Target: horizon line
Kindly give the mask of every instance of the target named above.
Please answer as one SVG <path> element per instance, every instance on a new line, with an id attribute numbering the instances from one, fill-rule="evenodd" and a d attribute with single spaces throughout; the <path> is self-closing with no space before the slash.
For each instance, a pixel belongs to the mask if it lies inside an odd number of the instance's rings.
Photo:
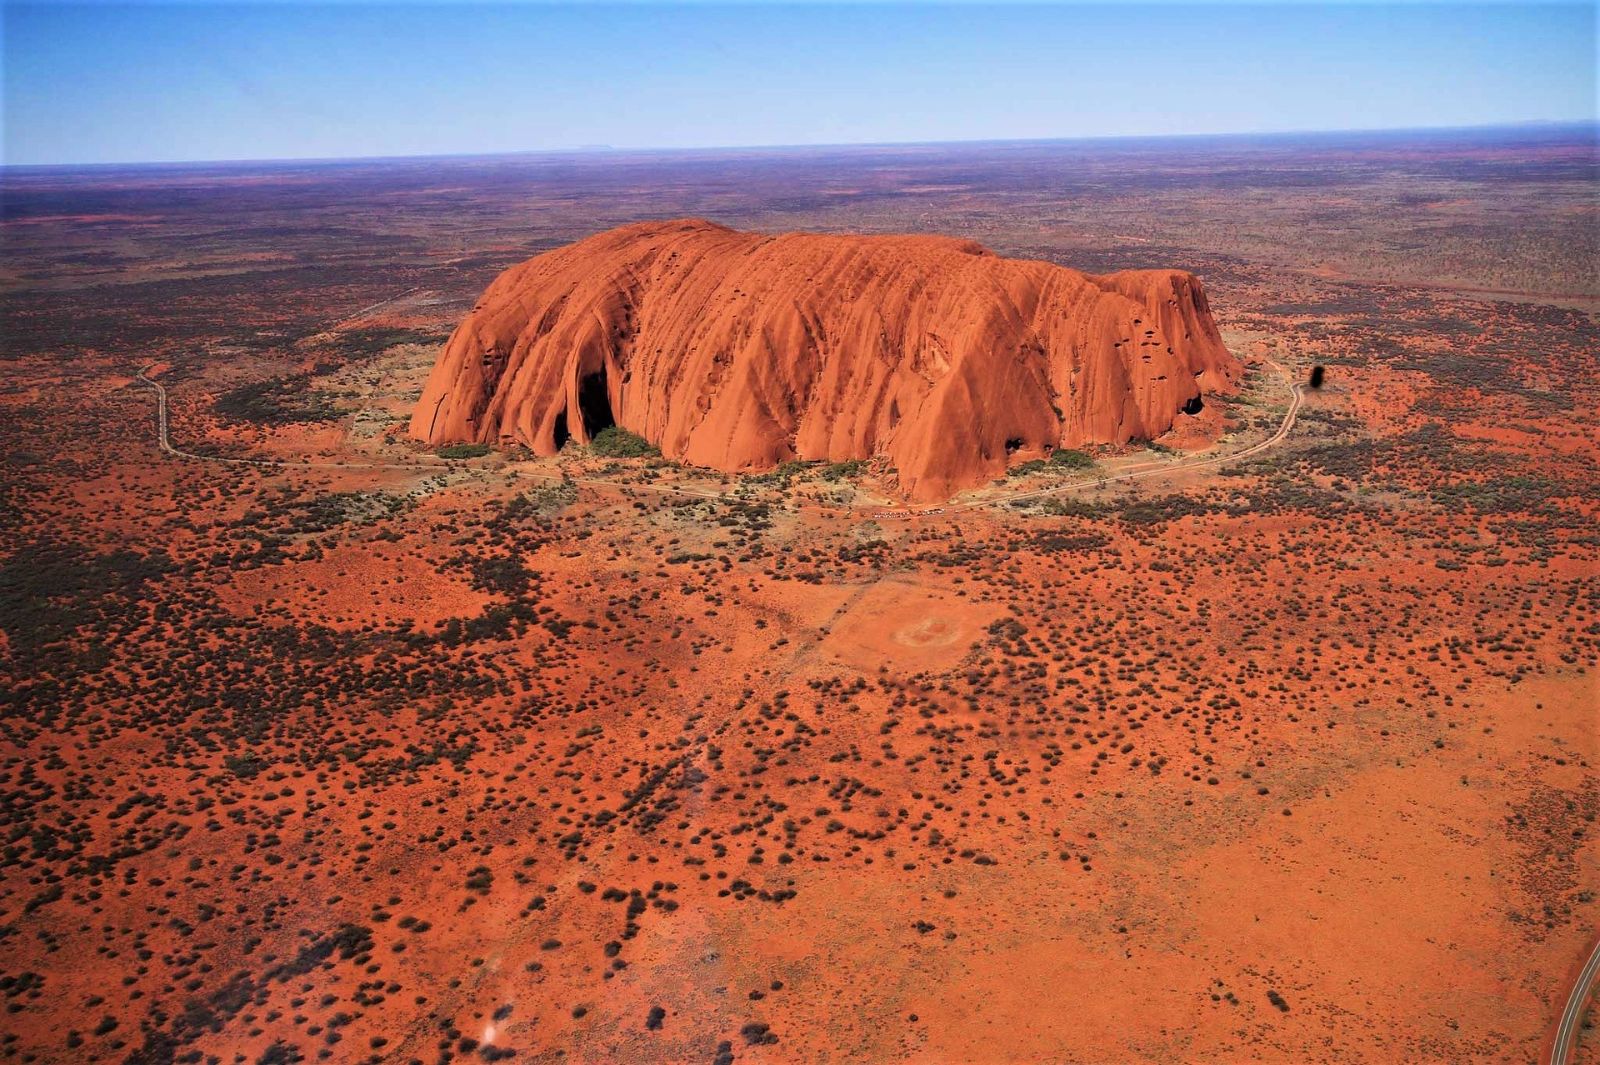
<path id="1" fill-rule="evenodd" d="M 1214 131 L 1147 134 L 1094 134 L 1048 137 L 963 138 L 943 140 L 864 141 L 625 147 L 591 145 L 487 151 L 436 152 L 343 156 L 269 156 L 245 158 L 213 158 L 174 160 L 123 160 L 92 162 L 0 163 L 0 172 L 264 165 L 326 165 L 441 160 L 502 159 L 511 157 L 705 154 L 810 150 L 999 145 L 1034 145 L 1109 142 L 1195 141 L 1209 139 L 1264 139 L 1323 136 L 1421 133 L 1462 133 L 1503 130 L 1584 129 L 1600 139 L 1600 116 L 1586 118 L 1541 119 L 1434 126 L 1394 126 Z"/>

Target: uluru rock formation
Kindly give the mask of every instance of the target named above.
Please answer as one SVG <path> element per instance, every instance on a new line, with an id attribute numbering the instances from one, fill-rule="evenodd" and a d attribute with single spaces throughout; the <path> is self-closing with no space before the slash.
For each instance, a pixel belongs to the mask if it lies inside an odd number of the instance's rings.
<path id="1" fill-rule="evenodd" d="M 1001 258 L 974 242 L 934 236 L 856 236 L 744 233 L 698 219 L 627 225 L 530 259 L 497 277 L 457 329 L 434 367 L 411 423 L 411 435 L 436 444 L 463 441 L 525 445 L 544 456 L 615 423 L 657 444 L 668 458 L 730 472 L 764 470 L 790 459 L 839 461 L 887 456 L 908 499 L 933 502 L 1002 474 L 1011 455 L 1156 437 L 1201 406 L 1201 393 L 1232 390 L 1242 369 L 1223 344 L 1197 278 L 1180 271 L 1126 271 L 1097 277 L 1049 263 Z"/>

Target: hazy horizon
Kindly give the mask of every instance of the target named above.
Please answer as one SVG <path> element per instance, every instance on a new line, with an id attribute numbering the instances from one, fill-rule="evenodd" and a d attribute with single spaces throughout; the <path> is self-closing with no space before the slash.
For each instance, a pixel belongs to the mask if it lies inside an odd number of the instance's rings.
<path id="1" fill-rule="evenodd" d="M 620 147 L 609 145 L 576 145 L 529 149 L 421 153 L 398 155 L 298 156 L 177 160 L 122 160 L 92 163 L 0 163 L 0 171 L 103 169 L 175 169 L 263 165 L 337 165 L 392 162 L 463 161 L 531 157 L 673 156 L 748 153 L 818 152 L 878 149 L 952 148 L 989 146 L 1107 145 L 1112 143 L 1163 145 L 1192 140 L 1197 146 L 1220 141 L 1256 142 L 1382 138 L 1407 134 L 1435 137 L 1505 134 L 1586 133 L 1600 141 L 1600 119 L 1576 120 L 1534 120 L 1470 125 L 1278 130 L 1201 131 L 1153 135 L 1139 134 L 1017 138 L 981 138 L 907 141 L 866 141 L 796 144 L 760 144 Z"/>
<path id="2" fill-rule="evenodd" d="M 663 151 L 1380 131 L 1594 123 L 1596 11 L 1588 4 L 1142 5 L 741 6 L 205 5 L 33 3 L 4 7 L 4 163 L 13 166 L 295 161 L 514 154 L 586 150 Z"/>

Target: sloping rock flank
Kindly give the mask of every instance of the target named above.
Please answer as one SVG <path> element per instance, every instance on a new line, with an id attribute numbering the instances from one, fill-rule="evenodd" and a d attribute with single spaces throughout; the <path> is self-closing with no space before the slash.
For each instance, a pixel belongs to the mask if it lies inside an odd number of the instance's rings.
<path id="1" fill-rule="evenodd" d="M 1097 277 L 1044 262 L 1002 259 L 974 242 L 931 236 L 761 235 L 693 219 L 624 226 L 530 259 L 500 275 L 457 329 L 436 364 L 412 419 L 411 435 L 436 444 L 465 441 L 524 445 L 547 456 L 571 439 L 583 443 L 611 423 L 646 437 L 672 459 L 730 472 L 764 470 L 790 459 L 839 461 L 887 456 L 908 499 L 933 502 L 1002 474 L 1011 458 L 1063 447 L 1154 438 L 1198 406 L 1202 392 L 1232 390 L 1242 369 L 1222 343 L 1198 279 L 1181 271 L 1128 271 Z"/>

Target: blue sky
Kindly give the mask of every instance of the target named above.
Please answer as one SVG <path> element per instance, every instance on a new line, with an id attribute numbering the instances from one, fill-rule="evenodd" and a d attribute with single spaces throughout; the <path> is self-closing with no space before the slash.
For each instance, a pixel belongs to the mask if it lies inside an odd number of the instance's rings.
<path id="1" fill-rule="evenodd" d="M 1504 6 L 1481 4 L 1038 5 L 743 6 L 386 4 L 16 4 L 4 6 L 4 161 L 9 164 L 333 157 L 521 151 L 600 145 L 636 148 L 1102 136 L 1468 125 L 1595 118 L 1595 8 L 1590 4 Z"/>

